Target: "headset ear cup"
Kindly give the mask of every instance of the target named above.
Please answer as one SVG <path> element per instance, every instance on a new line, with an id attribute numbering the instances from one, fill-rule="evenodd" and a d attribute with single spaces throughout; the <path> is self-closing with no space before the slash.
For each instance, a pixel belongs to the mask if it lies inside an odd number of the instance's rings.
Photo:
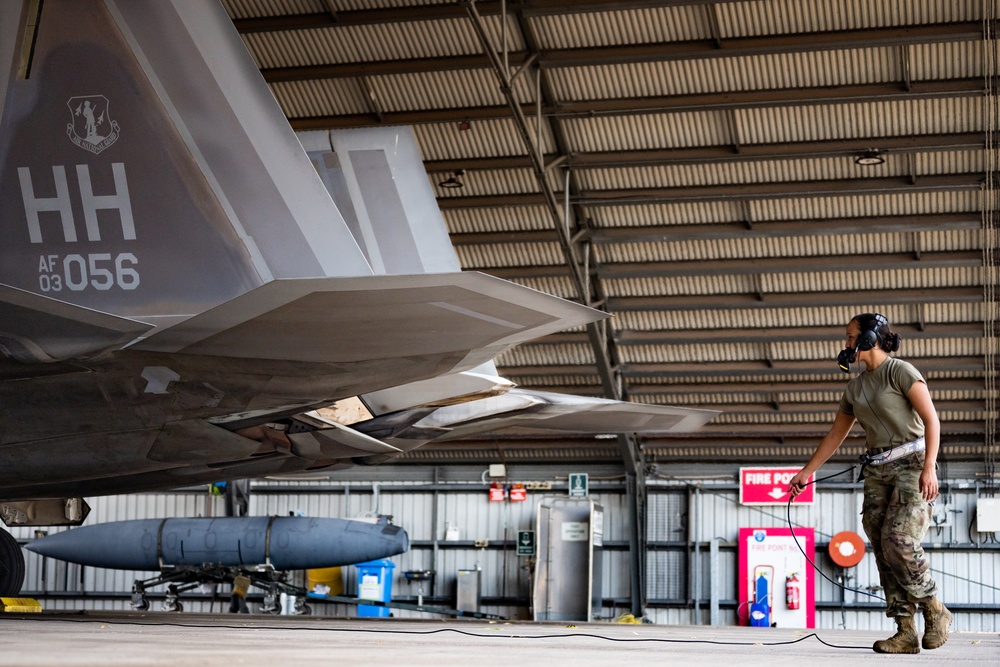
<path id="1" fill-rule="evenodd" d="M 858 349 L 862 351 L 867 351 L 873 349 L 877 342 L 877 333 L 871 330 L 866 330 L 861 332 L 857 340 Z"/>

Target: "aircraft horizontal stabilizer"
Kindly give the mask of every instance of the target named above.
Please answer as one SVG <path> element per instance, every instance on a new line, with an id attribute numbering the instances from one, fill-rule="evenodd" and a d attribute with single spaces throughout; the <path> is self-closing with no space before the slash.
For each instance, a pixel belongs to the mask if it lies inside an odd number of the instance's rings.
<path id="1" fill-rule="evenodd" d="M 88 356 L 122 347 L 153 327 L 148 324 L 71 304 L 6 285 L 0 284 L 0 354 L 23 363 L 44 363 Z"/>
<path id="2" fill-rule="evenodd" d="M 698 429 L 718 415 L 718 411 L 662 405 L 654 405 L 519 389 L 514 389 L 513 393 L 528 395 L 542 402 L 547 407 L 543 410 L 529 413 L 524 416 L 522 426 L 589 434 L 640 432 L 647 434 L 660 434 L 690 432 Z"/>
<path id="3" fill-rule="evenodd" d="M 273 281 L 135 344 L 134 350 L 318 363 L 350 363 L 374 359 L 439 358 L 436 373 L 467 369 L 491 359 L 511 345 L 607 317 L 601 312 L 483 274 L 463 273 L 404 276 L 369 276 L 354 278 L 311 278 Z"/>
<path id="4" fill-rule="evenodd" d="M 519 389 L 512 389 L 502 394 L 434 408 L 423 406 L 378 417 L 351 425 L 356 429 L 405 450 L 409 450 L 431 441 L 452 440 L 514 427 L 523 427 L 583 434 L 595 434 L 639 432 L 650 435 L 690 432 L 699 428 L 720 413 L 716 411 L 668 406 L 639 404 L 605 399 Z"/>

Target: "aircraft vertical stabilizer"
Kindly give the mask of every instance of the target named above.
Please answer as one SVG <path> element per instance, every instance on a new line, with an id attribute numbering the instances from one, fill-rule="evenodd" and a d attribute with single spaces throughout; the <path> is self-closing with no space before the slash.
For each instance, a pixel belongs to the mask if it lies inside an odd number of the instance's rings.
<path id="1" fill-rule="evenodd" d="M 0 247 L 0 283 L 89 308 L 162 326 L 179 321 L 276 279 L 369 276 L 371 270 L 220 4 L 213 2 L 110 0 L 103 2 L 47 0 L 43 3 L 4 3 L 0 25 L 0 111 L 0 204 L 3 210 L 5 243 Z"/>
<path id="2" fill-rule="evenodd" d="M 300 138 L 322 180 L 376 274 L 425 274 L 459 272 L 461 267 L 423 164 L 422 157 L 411 128 L 404 126 L 298 133 Z M 454 397 L 501 392 L 513 384 L 497 376 L 495 364 L 490 361 L 466 372 L 442 376 L 366 394 L 361 398 L 370 411 L 377 415 L 429 402 L 446 400 Z"/>
<path id="3" fill-rule="evenodd" d="M 299 133 L 299 136 L 315 167 L 375 274 L 392 275 L 460 272 L 461 267 L 423 164 L 419 147 L 409 126 L 387 127 Z"/>

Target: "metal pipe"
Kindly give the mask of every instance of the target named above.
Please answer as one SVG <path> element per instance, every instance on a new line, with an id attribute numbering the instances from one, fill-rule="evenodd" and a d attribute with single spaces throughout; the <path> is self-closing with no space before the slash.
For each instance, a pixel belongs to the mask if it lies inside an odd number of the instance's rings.
<path id="1" fill-rule="evenodd" d="M 509 73 L 509 53 L 507 15 L 507 9 L 506 0 L 502 0 L 501 5 L 502 40 L 504 72 Z"/>
<path id="2" fill-rule="evenodd" d="M 694 541 L 693 558 L 693 588 L 694 606 L 693 610 L 694 618 L 694 624 L 698 625 L 702 624 L 701 615 L 701 597 L 702 593 L 701 570 L 700 539 L 700 497 L 701 493 L 700 486 L 695 486 L 693 517 L 693 537 Z"/>
<path id="3" fill-rule="evenodd" d="M 434 491 L 432 497 L 432 509 L 431 526 L 433 527 L 432 536 L 433 543 L 431 557 L 431 568 L 436 574 L 440 547 L 440 540 L 438 532 L 439 520 L 439 506 L 440 492 L 438 488 L 440 471 L 439 466 L 434 466 L 433 473 Z M 433 598 L 436 592 L 435 589 L 437 585 L 437 576 L 432 576 L 430 584 L 431 584 L 429 593 Z"/>
<path id="4" fill-rule="evenodd" d="M 716 626 L 720 625 L 719 565 L 719 554 L 720 538 L 716 537 L 710 543 L 710 626 Z"/>

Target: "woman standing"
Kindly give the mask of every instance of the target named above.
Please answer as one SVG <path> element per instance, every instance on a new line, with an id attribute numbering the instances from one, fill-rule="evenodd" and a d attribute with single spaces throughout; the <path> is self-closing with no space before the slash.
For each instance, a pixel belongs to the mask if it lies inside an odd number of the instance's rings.
<path id="1" fill-rule="evenodd" d="M 864 483 L 863 526 L 871 544 L 886 599 L 888 616 L 895 619 L 898 630 L 891 638 L 874 642 L 873 649 L 880 653 L 919 653 L 921 647 L 932 650 L 946 643 L 952 615 L 936 596 L 937 587 L 929 572 L 929 561 L 921 545 L 930 521 L 930 506 L 938 495 L 936 464 L 939 446 L 940 425 L 925 379 L 910 363 L 888 356 L 899 349 L 900 336 L 892 331 L 884 315 L 867 313 L 855 316 L 846 327 L 847 344 L 838 361 L 845 373 L 856 360 L 864 365 L 864 371 L 849 381 L 832 426 L 802 470 L 790 481 L 789 490 L 794 498 L 803 490 L 809 477 L 839 448 L 857 420 L 866 432 L 866 454 L 861 457 Z M 918 604 L 925 617 L 925 633 L 919 642 L 914 620 Z"/>

